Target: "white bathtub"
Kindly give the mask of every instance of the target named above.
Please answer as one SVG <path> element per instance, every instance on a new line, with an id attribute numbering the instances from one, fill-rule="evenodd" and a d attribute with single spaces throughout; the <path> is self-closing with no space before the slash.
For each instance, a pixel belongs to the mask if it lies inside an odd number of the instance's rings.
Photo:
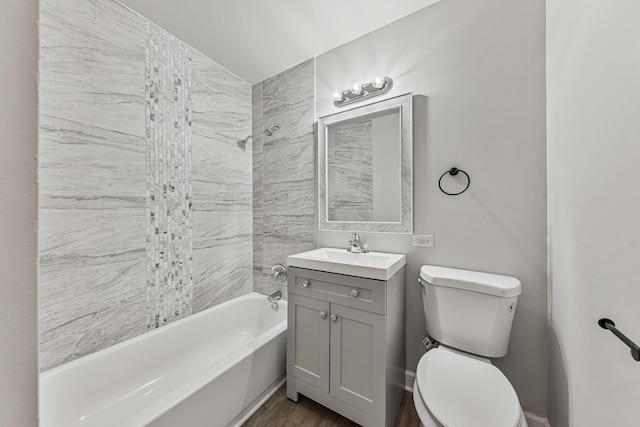
<path id="1" fill-rule="evenodd" d="M 284 381 L 285 375 L 287 312 L 286 302 L 279 302 L 279 312 L 272 311 L 266 297 L 256 293 L 250 293 L 143 335 L 42 373 L 40 377 L 40 427 L 101 427 L 122 426 L 187 427 L 239 425 Z"/>

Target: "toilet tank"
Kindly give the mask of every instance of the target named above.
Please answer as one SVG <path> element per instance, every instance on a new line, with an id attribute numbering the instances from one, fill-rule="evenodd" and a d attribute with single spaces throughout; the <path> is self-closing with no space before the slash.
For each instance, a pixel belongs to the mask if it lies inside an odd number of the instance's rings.
<path id="1" fill-rule="evenodd" d="M 427 333 L 441 343 L 454 348 L 486 357 L 502 357 L 506 354 L 518 297 L 521 292 L 521 282 L 513 277 L 473 271 L 428 265 L 421 267 L 419 281 L 422 286 L 422 291 Z"/>

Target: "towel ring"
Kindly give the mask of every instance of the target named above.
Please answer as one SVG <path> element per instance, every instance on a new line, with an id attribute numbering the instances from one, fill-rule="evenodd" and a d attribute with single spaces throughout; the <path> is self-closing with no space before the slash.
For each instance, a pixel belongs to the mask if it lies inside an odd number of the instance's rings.
<path id="1" fill-rule="evenodd" d="M 470 184 L 470 177 L 465 171 L 455 167 L 454 167 L 449 170 L 444 172 L 441 176 L 438 183 L 440 189 L 443 193 L 447 195 L 454 196 L 459 195 L 463 193 L 469 188 Z M 442 186 L 442 180 L 444 176 L 448 174 L 455 177 L 459 172 L 465 175 L 468 181 L 466 187 L 461 191 L 457 193 L 450 193 L 444 190 Z"/>

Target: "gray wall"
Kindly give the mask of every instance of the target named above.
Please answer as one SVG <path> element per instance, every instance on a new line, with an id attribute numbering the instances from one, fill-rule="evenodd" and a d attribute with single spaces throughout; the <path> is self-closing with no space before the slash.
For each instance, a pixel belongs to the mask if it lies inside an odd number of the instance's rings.
<path id="1" fill-rule="evenodd" d="M 40 136 L 40 198 L 39 223 L 40 269 L 39 287 L 41 371 L 104 348 L 252 290 L 251 185 L 251 103 L 250 85 L 151 23 L 113 0 L 45 0 L 42 4 L 41 27 Z"/>
<path id="2" fill-rule="evenodd" d="M 545 5 L 543 0 L 443 0 L 354 41 L 319 56 L 316 61 L 316 116 L 320 117 L 337 111 L 332 102 L 332 92 L 350 87 L 354 82 L 363 83 L 378 75 L 394 78 L 394 86 L 388 97 L 410 92 L 427 97 L 425 106 L 418 96 L 414 116 L 414 233 L 435 235 L 434 249 L 413 248 L 410 235 L 360 233 L 363 240 L 372 250 L 407 253 L 407 369 L 413 370 L 423 352 L 421 341 L 425 334 L 420 288 L 416 282 L 420 266 L 426 263 L 512 275 L 520 279 L 523 284 L 507 357 L 494 361 L 515 387 L 524 409 L 543 416 L 547 414 L 547 347 L 546 330 L 547 308 L 545 132 Z M 452 166 L 459 166 L 471 175 L 472 187 L 461 196 L 451 197 L 440 193 L 437 184 L 439 176 Z M 350 233 L 318 231 L 317 246 L 345 247 Z"/>
<path id="3" fill-rule="evenodd" d="M 276 286 L 269 272 L 272 266 L 279 263 L 285 265 L 287 255 L 314 249 L 315 197 L 315 172 L 314 163 L 315 153 L 313 132 L 314 90 L 314 60 L 309 60 L 253 86 L 253 140 L 254 146 L 253 165 L 254 291 L 269 294 L 277 289 L 286 292 L 286 286 Z M 277 123 L 281 129 L 270 137 L 264 134 L 264 130 Z"/>
<path id="4" fill-rule="evenodd" d="M 401 184 L 401 138 L 398 129 L 401 124 L 399 113 L 378 117 L 373 120 L 373 219 L 377 221 L 384 221 L 397 222 L 402 218 Z"/>
<path id="5" fill-rule="evenodd" d="M 34 0 L 2 2 L 3 11 L 0 15 L 0 81 L 2 85 L 2 96 L 0 100 L 0 143 L 3 149 L 0 161 L 0 270 L 4 273 L 0 292 L 0 425 L 16 427 L 36 427 L 38 418 L 37 397 L 37 302 L 36 294 L 37 276 L 37 243 L 36 239 L 37 197 L 37 70 L 38 47 L 37 38 L 38 1 Z"/>
<path id="6" fill-rule="evenodd" d="M 567 373 L 567 366 L 557 332 L 553 326 L 549 327 L 548 336 L 548 404 L 548 418 L 552 427 L 570 427 L 569 405 L 570 403 L 569 396 L 569 387 Z"/>

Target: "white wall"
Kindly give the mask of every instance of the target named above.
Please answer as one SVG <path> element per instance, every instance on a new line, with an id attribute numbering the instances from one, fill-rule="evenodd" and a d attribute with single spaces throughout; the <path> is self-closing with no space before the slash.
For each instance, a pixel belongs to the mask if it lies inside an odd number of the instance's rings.
<path id="1" fill-rule="evenodd" d="M 548 171 L 552 322 L 559 340 L 561 355 L 551 357 L 564 360 L 568 378 L 571 425 L 576 427 L 605 426 L 627 427 L 638 425 L 640 417 L 640 363 L 633 361 L 624 345 L 595 323 L 601 317 L 609 317 L 631 338 L 640 343 L 640 281 L 637 274 L 640 257 L 640 192 L 638 188 L 640 159 L 640 3 L 636 0 L 601 1 L 595 0 L 554 0 L 547 2 L 547 106 Z M 552 421 L 562 415 L 551 413 L 551 420 L 554 427 L 564 427 Z M 556 384 L 552 378 L 550 396 L 554 395 Z"/>
<path id="2" fill-rule="evenodd" d="M 421 340 L 425 334 L 420 288 L 416 282 L 420 266 L 427 263 L 513 275 L 523 282 L 523 291 L 517 311 L 508 356 L 495 362 L 514 385 L 525 409 L 546 416 L 547 390 L 546 340 L 547 304 L 546 208 L 544 40 L 545 0 L 443 0 L 437 3 L 354 41 L 319 56 L 316 63 L 316 115 L 320 117 L 337 111 L 332 102 L 332 92 L 350 87 L 355 82 L 363 83 L 380 74 L 394 78 L 394 86 L 388 97 L 410 92 L 425 97 L 415 99 L 414 130 L 414 233 L 435 235 L 434 249 L 413 248 L 411 235 L 361 233 L 363 240 L 372 250 L 407 253 L 407 369 L 414 370 L 423 351 Z M 440 193 L 437 184 L 439 176 L 454 165 L 466 170 L 472 177 L 471 189 L 461 196 L 451 197 Z M 345 247 L 349 238 L 348 232 L 317 232 L 317 246 Z"/>
<path id="3" fill-rule="evenodd" d="M 0 124 L 0 146 L 2 150 L 0 157 L 0 270 L 3 276 L 0 289 L 0 426 L 23 427 L 37 425 L 37 352 L 36 245 L 37 187 L 36 179 L 37 157 L 37 79 L 38 35 L 37 28 L 38 0 L 22 0 L 18 1 L 2 1 L 0 19 Z"/>

